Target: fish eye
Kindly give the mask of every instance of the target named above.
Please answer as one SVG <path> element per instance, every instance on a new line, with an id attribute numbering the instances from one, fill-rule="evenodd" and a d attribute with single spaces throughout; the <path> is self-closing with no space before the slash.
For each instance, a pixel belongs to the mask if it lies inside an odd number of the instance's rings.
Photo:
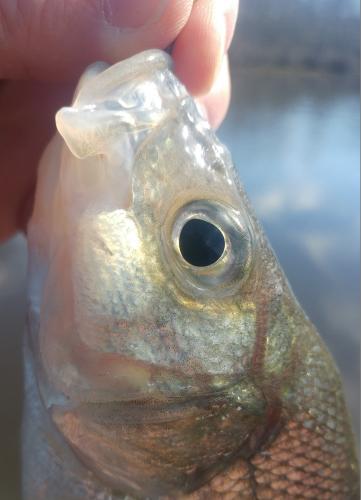
<path id="1" fill-rule="evenodd" d="M 247 215 L 241 211 L 220 202 L 211 200 L 194 200 L 184 205 L 170 214 L 164 227 L 162 237 L 165 256 L 179 286 L 184 290 L 194 296 L 214 296 L 231 294 L 235 288 L 239 287 L 249 270 L 252 259 L 252 239 L 251 225 Z"/>
<path id="2" fill-rule="evenodd" d="M 208 221 L 197 218 L 193 218 L 185 222 L 181 230 L 179 237 L 179 244 L 180 252 L 185 261 L 194 266 L 199 267 L 204 267 L 212 265 L 220 259 L 225 249 L 225 239 L 221 230 L 214 224 Z"/>

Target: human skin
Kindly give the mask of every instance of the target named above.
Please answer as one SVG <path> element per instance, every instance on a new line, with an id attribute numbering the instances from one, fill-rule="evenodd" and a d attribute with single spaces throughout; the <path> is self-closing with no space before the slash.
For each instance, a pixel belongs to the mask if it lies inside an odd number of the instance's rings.
<path id="1" fill-rule="evenodd" d="M 232 39 L 238 8 L 238 0 L 219 1 L 211 0 L 67 0 L 61 2 L 56 0 L 0 0 L 0 241 L 10 237 L 15 231 L 25 228 L 32 209 L 38 161 L 45 146 L 55 131 L 54 114 L 62 106 L 69 103 L 79 76 L 88 64 L 97 60 L 105 60 L 111 64 L 148 48 L 165 48 L 172 44 L 172 52 L 176 73 L 190 91 L 203 105 L 212 125 L 217 128 L 224 117 L 229 104 L 230 86 L 227 52 Z"/>

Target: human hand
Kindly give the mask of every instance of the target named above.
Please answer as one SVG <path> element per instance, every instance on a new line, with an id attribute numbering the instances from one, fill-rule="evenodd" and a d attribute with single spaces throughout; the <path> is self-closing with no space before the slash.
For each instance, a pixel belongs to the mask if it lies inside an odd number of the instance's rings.
<path id="1" fill-rule="evenodd" d="M 230 85 L 227 58 L 226 54 L 232 38 L 238 9 L 238 0 L 96 0 L 0 0 L 0 240 L 8 237 L 17 230 L 25 228 L 31 211 L 36 180 L 36 172 L 41 153 L 54 132 L 54 115 L 57 109 L 69 102 L 80 74 L 88 64 L 98 60 L 114 63 L 148 48 L 166 48 L 175 40 L 172 52 L 176 72 L 188 89 L 205 107 L 212 125 L 217 126 L 222 121 L 229 103 Z"/>

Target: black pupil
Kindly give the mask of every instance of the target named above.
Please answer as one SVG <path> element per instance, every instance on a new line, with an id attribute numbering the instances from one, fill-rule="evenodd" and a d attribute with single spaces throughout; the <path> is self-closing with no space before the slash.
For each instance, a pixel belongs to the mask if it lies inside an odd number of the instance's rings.
<path id="1" fill-rule="evenodd" d="M 225 241 L 222 233 L 216 226 L 209 222 L 199 219 L 191 219 L 184 224 L 179 237 L 179 245 L 182 256 L 188 263 L 194 266 L 201 267 L 209 266 L 217 261 L 223 253 L 225 246 Z"/>

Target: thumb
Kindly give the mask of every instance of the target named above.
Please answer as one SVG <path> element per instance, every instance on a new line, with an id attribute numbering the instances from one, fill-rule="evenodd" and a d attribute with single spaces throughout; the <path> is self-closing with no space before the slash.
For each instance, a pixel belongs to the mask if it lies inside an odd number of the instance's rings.
<path id="1" fill-rule="evenodd" d="M 110 63 L 123 59 L 148 48 L 165 48 L 175 39 L 186 23 L 192 8 L 193 0 L 31 0 L 16 2 L 12 0 L 0 0 L 0 78 L 68 81 L 77 77 L 84 67 L 95 60 L 104 60 Z"/>

